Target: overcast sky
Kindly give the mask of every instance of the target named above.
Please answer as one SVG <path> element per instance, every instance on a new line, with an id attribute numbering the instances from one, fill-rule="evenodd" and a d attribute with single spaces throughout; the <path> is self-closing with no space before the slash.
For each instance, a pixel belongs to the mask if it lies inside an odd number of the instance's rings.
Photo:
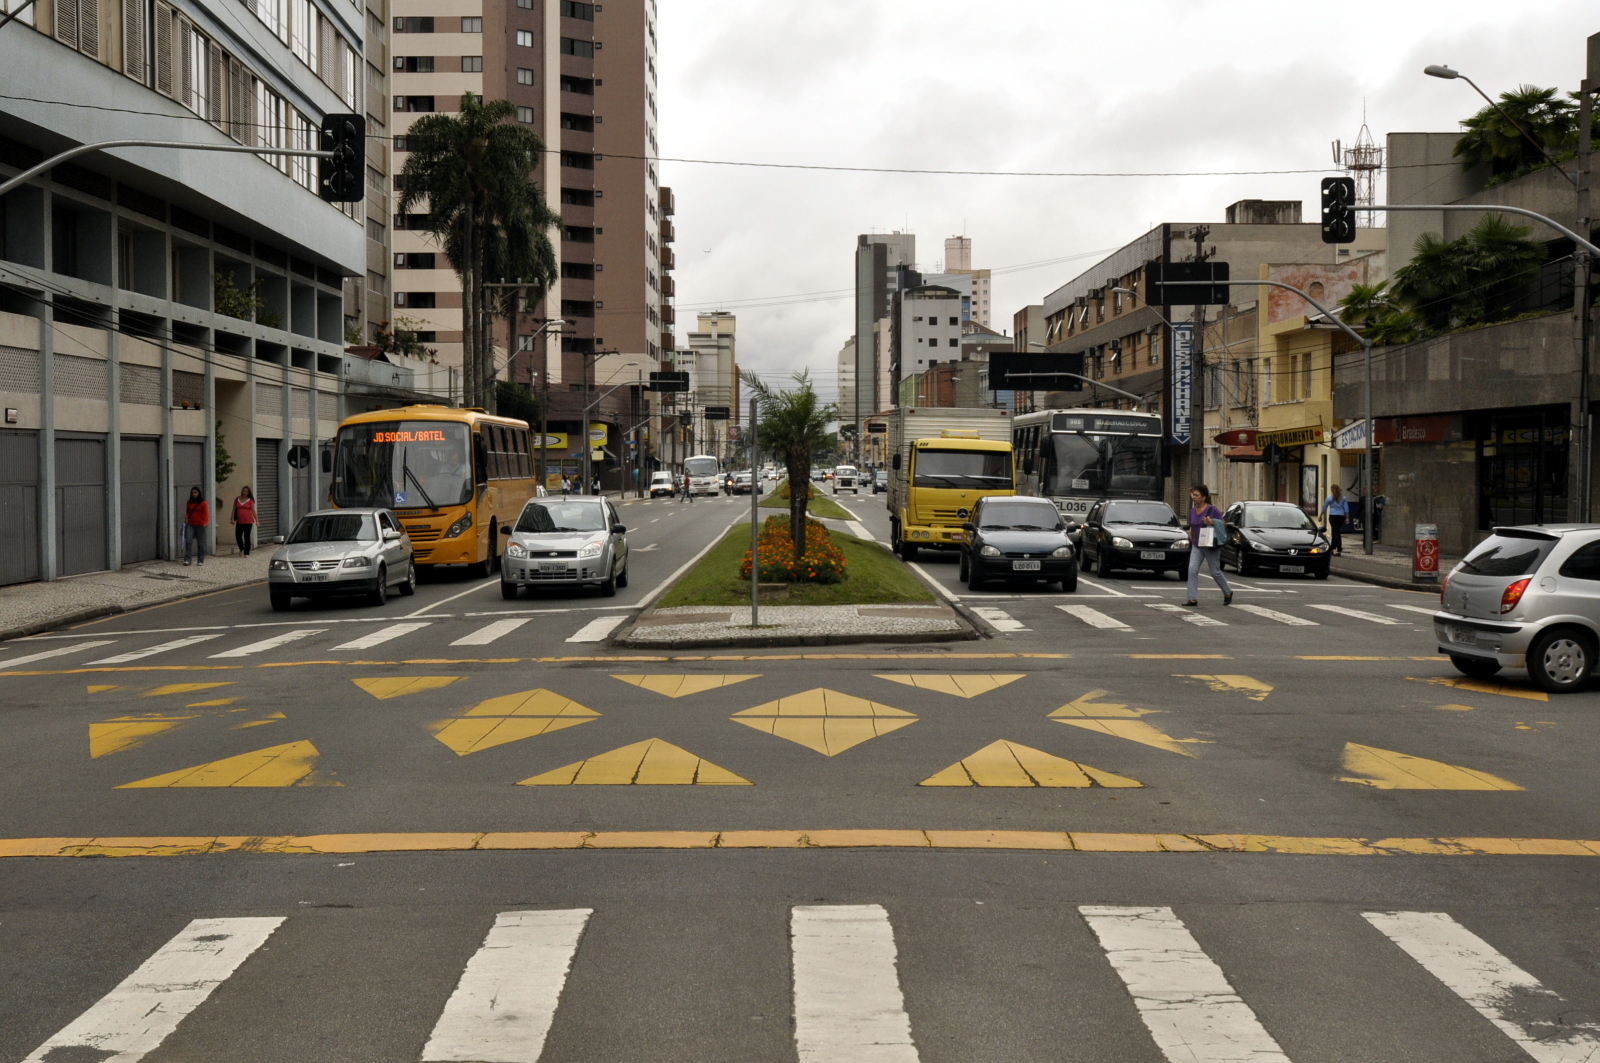
<path id="1" fill-rule="evenodd" d="M 985 170 L 1110 171 L 1252 171 L 1330 167 L 1330 141 L 1355 139 L 1364 113 L 1378 143 L 1390 131 L 1449 130 L 1483 104 L 1467 84 L 1424 77 L 1423 65 L 1447 62 L 1494 94 L 1524 82 L 1575 90 L 1582 75 L 1584 38 L 1600 30 L 1600 4 L 1549 0 L 1518 4 L 1472 0 L 1331 3 L 1143 0 L 1123 5 L 1057 0 L 660 0 L 660 146 L 663 157 L 830 165 Z M 853 331 L 851 296 L 815 297 L 850 289 L 856 234 L 900 230 L 916 233 L 919 266 L 931 271 L 943 256 L 944 237 L 964 233 L 973 239 L 974 266 L 991 269 L 1083 256 L 995 277 L 992 324 L 1009 330 L 1012 315 L 1159 221 L 1222 220 L 1225 205 L 1244 198 L 1300 199 L 1315 216 L 1321 173 L 1210 177 L 1060 178 L 828 173 L 665 162 L 661 180 L 676 190 L 678 335 L 694 328 L 694 308 L 725 304 L 738 314 L 740 365 L 777 376 L 808 366 L 828 397 L 834 397 L 836 352 Z"/>

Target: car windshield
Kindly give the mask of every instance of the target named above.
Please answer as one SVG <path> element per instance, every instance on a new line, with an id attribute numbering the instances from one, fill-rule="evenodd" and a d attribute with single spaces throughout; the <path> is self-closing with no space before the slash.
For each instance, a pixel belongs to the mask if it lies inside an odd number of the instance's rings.
<path id="1" fill-rule="evenodd" d="M 1058 514 L 1053 504 L 1043 503 L 997 503 L 986 505 L 980 510 L 979 529 L 994 530 L 1036 530 L 1051 531 L 1060 529 L 1061 525 Z"/>
<path id="2" fill-rule="evenodd" d="M 1013 485 L 1012 456 L 1009 451 L 968 451 L 933 449 L 920 449 L 915 452 L 915 476 L 913 486 L 939 488 L 1009 488 Z"/>
<path id="3" fill-rule="evenodd" d="M 357 513 L 307 515 L 300 520 L 287 540 L 289 544 L 333 542 L 371 542 L 377 539 L 376 527 L 372 517 Z"/>
<path id="4" fill-rule="evenodd" d="M 1244 526 L 1253 529 L 1284 529 L 1310 531 L 1316 531 L 1316 525 L 1303 511 L 1296 507 L 1286 506 L 1246 506 L 1244 510 Z"/>
<path id="5" fill-rule="evenodd" d="M 1120 502 L 1107 506 L 1103 518 L 1103 523 L 1127 523 L 1178 526 L 1178 518 L 1172 509 L 1164 502 Z"/>
<path id="6" fill-rule="evenodd" d="M 469 453 L 467 424 L 442 421 L 391 421 L 348 425 L 339 430 L 331 491 L 334 504 L 341 507 L 437 508 L 463 505 L 473 498 L 472 467 Z"/>
<path id="7" fill-rule="evenodd" d="M 1512 577 L 1532 574 L 1554 547 L 1556 540 L 1545 536 L 1531 537 L 1497 534 L 1481 542 L 1461 564 L 1460 572 L 1492 577 Z"/>
<path id="8" fill-rule="evenodd" d="M 518 533 L 539 534 L 604 531 L 606 527 L 601 505 L 595 502 L 579 501 L 530 502 L 524 509 L 515 529 Z"/>

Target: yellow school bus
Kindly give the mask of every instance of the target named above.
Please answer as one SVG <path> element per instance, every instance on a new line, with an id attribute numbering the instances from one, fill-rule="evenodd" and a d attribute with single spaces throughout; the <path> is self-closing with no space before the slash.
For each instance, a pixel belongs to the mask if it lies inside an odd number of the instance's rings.
<path id="1" fill-rule="evenodd" d="M 488 414 L 482 410 L 421 405 L 363 413 L 343 420 L 339 428 L 334 451 L 330 500 L 335 507 L 385 507 L 393 510 L 410 536 L 418 565 L 467 564 L 475 576 L 486 576 L 496 569 L 502 544 L 499 528 L 512 525 L 535 490 L 530 429 L 525 421 Z"/>

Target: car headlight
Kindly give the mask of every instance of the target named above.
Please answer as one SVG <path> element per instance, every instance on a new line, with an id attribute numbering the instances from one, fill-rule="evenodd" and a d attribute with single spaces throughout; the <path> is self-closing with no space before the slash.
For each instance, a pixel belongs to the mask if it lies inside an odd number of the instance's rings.
<path id="1" fill-rule="evenodd" d="M 1188 549 L 1191 545 L 1189 540 L 1186 538 L 1181 538 L 1173 541 L 1171 545 L 1171 549 Z"/>
<path id="2" fill-rule="evenodd" d="M 444 533 L 444 538 L 453 538 L 458 536 L 473 525 L 472 515 L 468 512 L 451 525 Z"/>
<path id="3" fill-rule="evenodd" d="M 997 548 L 991 545 L 984 545 L 980 550 L 980 555 L 988 557 L 996 557 L 1001 556 L 1001 551 Z"/>
<path id="4" fill-rule="evenodd" d="M 372 563 L 372 559 L 364 555 L 359 555 L 346 558 L 343 562 L 343 568 L 353 568 L 370 567 Z"/>
<path id="5" fill-rule="evenodd" d="M 604 542 L 596 542 L 587 543 L 579 549 L 577 556 L 580 558 L 594 558 L 600 556 L 604 548 Z"/>
<path id="6" fill-rule="evenodd" d="M 1130 540 L 1122 537 L 1112 537 L 1112 544 L 1114 547 L 1127 549 L 1132 548 L 1132 544 Z"/>
<path id="7" fill-rule="evenodd" d="M 1311 554 L 1320 554 L 1323 548 L 1320 546 L 1313 546 L 1307 551 Z"/>
<path id="8" fill-rule="evenodd" d="M 270 562 L 270 570 L 279 571 L 285 571 L 289 570 L 290 566 L 288 561 L 281 559 L 275 559 Z"/>
<path id="9" fill-rule="evenodd" d="M 1260 541 L 1249 539 L 1247 536 L 1244 541 L 1247 545 L 1256 550 L 1267 552 L 1271 552 L 1271 547 Z"/>
<path id="10" fill-rule="evenodd" d="M 523 558 L 527 557 L 527 550 L 519 543 L 513 541 L 508 543 L 506 550 L 506 555 L 515 558 Z"/>
<path id="11" fill-rule="evenodd" d="M 1062 546 L 1053 551 L 1051 556 L 1057 558 L 1069 558 L 1073 556 L 1073 549 L 1069 546 Z"/>

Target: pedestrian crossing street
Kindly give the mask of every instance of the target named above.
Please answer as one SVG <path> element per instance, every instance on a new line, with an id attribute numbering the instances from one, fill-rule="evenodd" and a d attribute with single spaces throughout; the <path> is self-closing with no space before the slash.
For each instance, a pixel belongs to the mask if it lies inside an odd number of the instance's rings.
<path id="1" fill-rule="evenodd" d="M 978 997 L 1011 990 L 1010 980 L 976 968 L 1008 960 L 1009 943 L 954 963 L 936 961 L 939 941 L 998 926 L 979 901 L 963 910 L 907 911 L 877 903 L 758 906 L 759 933 L 727 935 L 718 973 L 681 961 L 609 996 L 607 980 L 682 947 L 672 941 L 640 942 L 627 912 L 601 907 L 545 907 L 468 913 L 459 923 L 461 949 L 433 938 L 440 955 L 469 956 L 458 970 L 378 970 L 358 957 L 330 958 L 324 940 L 377 949 L 381 929 L 347 938 L 329 924 L 345 914 L 195 917 L 131 969 L 75 970 L 90 985 L 62 987 L 49 999 L 91 1001 L 25 1056 L 25 1063 L 112 1059 L 138 1063 L 192 1021 L 270 1054 L 281 1024 L 251 1006 L 281 991 L 252 971 L 252 964 L 283 979 L 317 978 L 323 966 L 343 972 L 316 994 L 334 1012 L 376 980 L 413 1027 L 407 1052 L 374 1056 L 328 1043 L 326 1059 L 413 1059 L 425 1063 L 534 1063 L 542 1059 L 595 1059 L 596 1023 L 660 1022 L 665 1001 L 684 991 L 709 999 L 718 977 L 734 980 L 777 1019 L 765 1058 L 818 1063 L 921 1063 L 936 1040 L 933 1058 L 992 1059 L 994 1029 L 951 1023 L 945 1013 L 952 993 Z M 1576 1017 L 1584 1002 L 1566 999 L 1489 940 L 1447 911 L 1338 909 L 1327 918 L 1346 940 L 1321 942 L 1335 952 L 1321 958 L 1286 947 L 1287 941 L 1241 941 L 1242 937 L 1298 934 L 1297 917 L 1278 913 L 1244 931 L 1211 908 L 1188 912 L 1162 905 L 1062 904 L 1057 911 L 1024 908 L 1001 913 L 1011 934 L 1051 934 L 1047 979 L 1036 991 L 1059 1011 L 1089 1001 L 1097 1020 L 1074 1031 L 1073 1059 L 1163 1059 L 1173 1063 L 1287 1063 L 1296 1058 L 1348 1058 L 1313 1038 L 1312 1028 L 1411 1022 L 1421 1006 L 1438 1045 L 1402 1053 L 1407 1060 L 1451 1059 L 1451 1045 L 1474 1038 L 1489 1048 L 1485 1059 L 1569 1063 L 1600 1059 L 1600 1027 Z M 1303 967 L 1287 979 L 1302 990 L 1324 967 L 1355 961 L 1368 1013 L 1340 1013 L 1349 1003 L 1314 990 L 1312 999 L 1285 1001 L 1278 970 L 1245 969 L 1274 955 L 1293 953 Z M 693 1042 L 650 1058 L 732 1058 L 716 1046 L 742 1031 L 678 1019 L 675 1031 Z M 190 1036 L 188 1051 L 159 1058 L 223 1058 Z M 720 929 L 714 916 L 695 930 L 715 941 Z M 1289 1020 L 1298 1008 L 1316 1013 L 1317 1024 Z M 738 949 L 786 952 L 777 963 Z M 975 1007 L 1005 1012 L 1003 1001 L 977 1001 Z M 1059 1018 L 1039 1013 L 1035 1021 L 1050 1028 Z M 237 978 L 249 991 L 224 991 Z"/>

